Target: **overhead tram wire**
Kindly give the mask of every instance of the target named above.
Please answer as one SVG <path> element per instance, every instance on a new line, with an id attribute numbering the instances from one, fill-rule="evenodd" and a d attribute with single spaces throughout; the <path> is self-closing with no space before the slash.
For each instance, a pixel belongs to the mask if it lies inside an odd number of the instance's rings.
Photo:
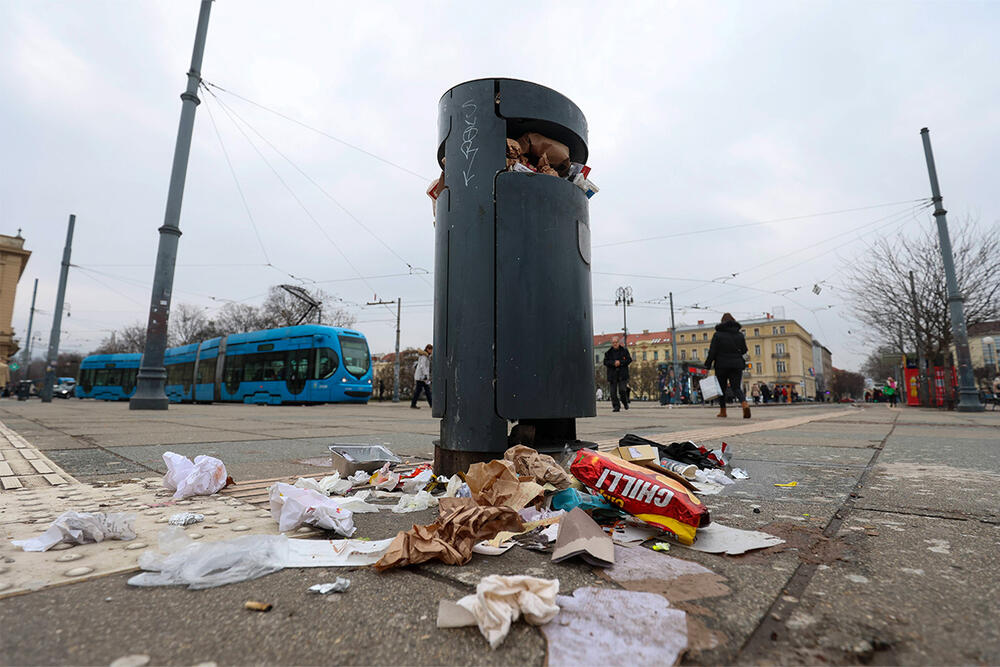
<path id="1" fill-rule="evenodd" d="M 701 229 L 696 229 L 669 234 L 593 245 L 594 249 L 658 240 L 681 237 L 720 231 L 726 231 L 781 222 L 787 222 L 828 216 L 905 204 L 911 204 L 919 202 L 928 202 L 930 198 L 925 197 L 917 199 L 906 200 L 840 210 L 773 219 L 741 224 Z"/>
<path id="2" fill-rule="evenodd" d="M 211 105 L 207 104 L 205 106 L 211 121 L 214 132 L 230 172 L 248 218 L 265 260 L 268 266 L 272 266 L 271 261 L 250 208 L 243 189 L 224 143 L 211 109 Z"/>
<path id="3" fill-rule="evenodd" d="M 420 179 L 425 183 L 432 178 L 425 176 L 396 163 L 317 128 L 311 126 L 301 121 L 276 110 L 254 101 L 211 82 L 202 79 L 202 84 L 220 91 L 282 118 L 368 156 L 381 162 Z"/>
<path id="4" fill-rule="evenodd" d="M 344 261 L 362 280 L 369 289 L 375 292 L 373 286 L 365 280 L 361 273 L 331 236 L 327 232 L 319 221 L 312 213 L 258 147 L 229 112 L 228 108 L 220 102 L 222 110 L 272 172 L 278 180 L 320 232 L 342 257 Z M 208 91 L 217 102 L 219 98 L 209 91 Z"/>
<path id="5" fill-rule="evenodd" d="M 239 120 L 296 170 L 301 175 L 307 180 L 357 224 L 400 261 L 407 266 L 414 275 L 421 275 L 417 272 L 419 267 L 415 267 L 390 246 L 359 218 L 325 188 L 308 174 L 296 163 L 279 149 L 244 118 L 212 92 L 211 90 L 206 88 L 209 93 L 223 109 Z M 427 285 L 432 286 L 425 278 L 421 278 Z"/>

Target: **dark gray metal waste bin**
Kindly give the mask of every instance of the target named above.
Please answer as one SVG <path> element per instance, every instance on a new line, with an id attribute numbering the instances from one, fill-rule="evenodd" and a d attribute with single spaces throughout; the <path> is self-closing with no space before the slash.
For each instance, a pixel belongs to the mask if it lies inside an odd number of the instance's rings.
<path id="1" fill-rule="evenodd" d="M 456 85 L 440 99 L 438 161 L 443 166 L 445 188 L 437 200 L 434 315 L 433 416 L 441 418 L 441 438 L 435 450 L 435 470 L 448 475 L 474 462 L 496 458 L 511 444 L 524 443 L 543 451 L 561 450 L 567 443 L 578 447 L 574 418 L 596 416 L 593 351 L 589 211 L 587 195 L 569 180 L 549 175 L 506 171 L 506 140 L 534 131 L 568 145 L 571 161 L 587 164 L 587 122 L 577 105 L 554 90 L 528 82 L 509 79 L 480 79 Z"/>

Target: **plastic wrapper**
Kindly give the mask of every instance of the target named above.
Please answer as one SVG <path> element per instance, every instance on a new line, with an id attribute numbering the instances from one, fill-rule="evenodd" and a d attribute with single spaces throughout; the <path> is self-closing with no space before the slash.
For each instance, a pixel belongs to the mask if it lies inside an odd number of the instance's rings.
<path id="1" fill-rule="evenodd" d="M 171 516 L 168 520 L 168 524 L 174 526 L 183 526 L 198 523 L 204 521 L 204 515 L 202 514 L 190 512 L 182 512 Z"/>
<path id="2" fill-rule="evenodd" d="M 326 595 L 330 593 L 339 593 L 346 592 L 350 586 L 350 580 L 344 577 L 337 577 L 334 582 L 317 584 L 306 589 L 311 593 Z"/>
<path id="3" fill-rule="evenodd" d="M 390 471 L 391 463 L 387 462 L 376 472 L 370 478 L 369 483 L 373 485 L 376 489 L 391 491 L 395 489 L 400 483 L 400 475 Z"/>
<path id="4" fill-rule="evenodd" d="M 599 190 L 598 186 L 592 181 L 588 179 L 581 173 L 572 179 L 572 182 L 584 192 L 588 199 L 592 198 Z"/>
<path id="5" fill-rule="evenodd" d="M 129 579 L 128 584 L 135 586 L 185 585 L 190 589 L 204 589 L 254 579 L 282 569 L 287 558 L 288 540 L 285 536 L 250 535 L 228 541 L 192 543 L 166 556 L 149 551 L 143 553 L 139 559 L 139 567 L 146 571 Z"/>
<path id="6" fill-rule="evenodd" d="M 430 465 L 425 465 L 417 468 L 410 474 L 406 476 L 400 476 L 400 481 L 402 485 L 402 491 L 407 494 L 415 494 L 419 491 L 423 490 L 434 478 L 433 472 Z"/>
<path id="7" fill-rule="evenodd" d="M 272 516 L 278 521 L 280 532 L 286 532 L 304 525 L 308 525 L 336 532 L 347 537 L 352 536 L 355 530 L 352 511 L 342 506 L 347 499 L 333 499 L 311 489 L 301 489 L 285 483 L 277 483 L 270 488 L 270 508 Z"/>
<path id="8" fill-rule="evenodd" d="M 191 462 L 187 457 L 171 452 L 165 452 L 162 457 L 167 468 L 167 474 L 163 477 L 163 487 L 175 491 L 172 499 L 177 500 L 198 495 L 211 495 L 225 487 L 227 482 L 227 471 L 222 461 L 211 456 L 199 455 Z"/>
<path id="9" fill-rule="evenodd" d="M 100 542 L 113 539 L 122 540 L 133 540 L 136 536 L 133 526 L 137 515 L 133 513 L 83 513 L 68 511 L 57 517 L 43 533 L 36 537 L 23 540 L 11 540 L 13 545 L 29 552 L 44 552 L 59 543 L 82 544 Z"/>
<path id="10" fill-rule="evenodd" d="M 355 484 L 355 480 L 348 478 L 341 478 L 339 471 L 334 473 L 319 480 L 308 478 L 300 478 L 295 482 L 294 486 L 314 490 L 325 495 L 343 495 L 352 489 Z M 361 483 L 367 482 L 368 475 L 362 472 L 364 479 Z"/>
<path id="11" fill-rule="evenodd" d="M 697 497 L 680 483 L 666 476 L 627 462 L 621 459 L 591 450 L 580 450 L 571 465 L 571 473 L 586 486 L 594 490 L 615 506 L 649 524 L 671 532 L 684 544 L 693 544 L 698 526 L 708 525 L 710 521 L 709 511 Z"/>
<path id="12" fill-rule="evenodd" d="M 407 513 L 425 510 L 438 505 L 438 499 L 426 491 L 422 490 L 415 494 L 404 494 L 399 500 L 396 506 L 391 508 L 392 512 L 397 513 Z"/>
<path id="13" fill-rule="evenodd" d="M 574 488 L 569 488 L 555 494 L 551 498 L 551 509 L 556 510 L 570 511 L 574 508 L 579 506 L 586 511 L 590 512 L 598 510 L 617 512 L 617 508 L 606 501 L 601 497 L 582 492 Z"/>
<path id="14" fill-rule="evenodd" d="M 705 470 L 697 470 L 695 480 L 702 483 L 706 482 L 716 484 L 722 486 L 727 486 L 736 483 L 726 475 L 725 472 L 719 469 L 709 469 Z"/>

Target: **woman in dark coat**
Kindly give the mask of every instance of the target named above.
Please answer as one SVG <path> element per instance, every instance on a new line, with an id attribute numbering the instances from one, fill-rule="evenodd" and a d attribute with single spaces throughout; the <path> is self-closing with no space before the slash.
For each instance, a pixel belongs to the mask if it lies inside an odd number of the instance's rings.
<path id="1" fill-rule="evenodd" d="M 718 380 L 722 394 L 719 398 L 720 410 L 718 417 L 727 417 L 725 397 L 728 384 L 733 394 L 741 403 L 744 418 L 750 418 L 751 412 L 741 385 L 742 375 L 745 364 L 744 355 L 748 350 L 744 335 L 740 330 L 741 326 L 728 312 L 722 316 L 720 324 L 716 325 L 705 366 L 708 370 L 715 364 L 715 375 Z"/>

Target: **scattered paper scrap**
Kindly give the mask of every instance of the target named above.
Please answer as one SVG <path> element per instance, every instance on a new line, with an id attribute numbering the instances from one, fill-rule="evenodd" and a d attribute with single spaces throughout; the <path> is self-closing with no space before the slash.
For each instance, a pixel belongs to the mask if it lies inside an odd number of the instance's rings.
<path id="1" fill-rule="evenodd" d="M 342 577 L 337 577 L 334 582 L 332 582 L 317 584 L 308 588 L 309 592 L 322 595 L 326 595 L 330 593 L 339 593 L 347 591 L 351 583 L 349 579 Z"/>
<path id="2" fill-rule="evenodd" d="M 686 613 L 672 607 L 665 597 L 651 593 L 609 589 L 579 588 L 570 596 L 556 596 L 556 603 L 561 610 L 553 621 L 540 627 L 548 643 L 547 664 L 553 667 L 606 664 L 609 656 L 626 656 L 629 664 L 675 664 L 688 645 Z"/>
<path id="3" fill-rule="evenodd" d="M 501 644 L 509 632 L 511 624 L 523 615 L 525 620 L 532 625 L 544 625 L 553 619 L 560 610 L 555 601 L 559 588 L 559 580 L 526 576 L 512 576 L 490 575 L 480 580 L 474 595 L 465 596 L 456 602 L 440 601 L 437 626 L 447 628 L 478 625 L 480 631 L 494 649 Z"/>
<path id="4" fill-rule="evenodd" d="M 765 548 L 784 543 L 783 539 L 763 532 L 737 529 L 713 522 L 708 526 L 699 530 L 697 540 L 687 548 L 708 553 L 724 553 L 728 555 L 738 555 L 753 550 Z"/>
<path id="5" fill-rule="evenodd" d="M 613 565 L 615 561 L 614 542 L 589 515 L 577 506 L 560 520 L 558 535 L 551 559 L 554 562 L 559 562 L 578 555 L 593 566 L 606 567 Z"/>
<path id="6" fill-rule="evenodd" d="M 774 486 L 777 487 L 793 487 L 797 486 L 797 481 L 790 481 L 792 482 L 784 483 L 775 483 Z"/>

